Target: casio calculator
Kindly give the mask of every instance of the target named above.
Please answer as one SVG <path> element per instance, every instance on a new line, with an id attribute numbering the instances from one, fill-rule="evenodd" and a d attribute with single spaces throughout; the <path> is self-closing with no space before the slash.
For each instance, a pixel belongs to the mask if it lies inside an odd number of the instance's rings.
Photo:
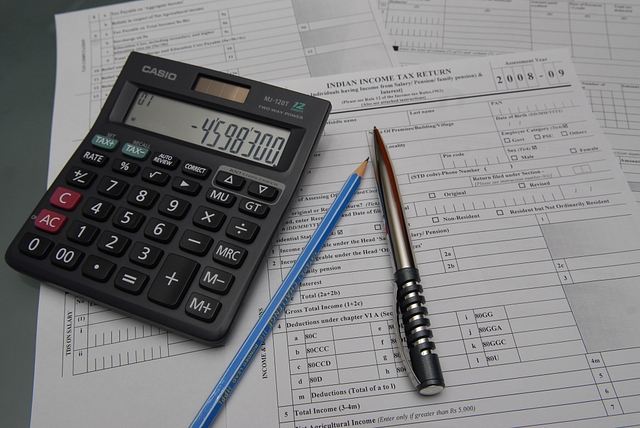
<path id="1" fill-rule="evenodd" d="M 33 211 L 4 255 L 8 264 L 19 272 L 172 331 L 216 347 L 224 343 L 252 282 L 287 213 L 313 148 L 320 137 L 332 106 L 328 101 L 249 79 L 135 52 L 130 55 L 92 128 Z"/>

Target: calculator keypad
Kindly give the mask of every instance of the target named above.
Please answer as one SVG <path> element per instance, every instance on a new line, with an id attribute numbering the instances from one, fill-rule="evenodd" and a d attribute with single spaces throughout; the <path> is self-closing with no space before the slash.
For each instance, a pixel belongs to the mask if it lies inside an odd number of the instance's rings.
<path id="1" fill-rule="evenodd" d="M 261 233 L 261 222 L 270 212 L 269 204 L 277 199 L 281 191 L 277 184 L 258 182 L 238 174 L 219 168 L 210 179 L 212 168 L 186 160 L 178 170 L 181 160 L 167 152 L 156 152 L 151 155 L 128 145 L 121 150 L 124 157 L 116 157 L 112 160 L 102 151 L 113 152 L 119 142 L 110 138 L 95 136 L 92 140 L 95 150 L 78 151 L 76 164 L 69 169 L 60 183 L 56 182 L 46 208 L 42 208 L 32 221 L 38 233 L 26 233 L 19 242 L 19 252 L 37 260 L 49 259 L 52 266 L 65 271 L 78 271 L 85 280 L 112 287 L 115 292 L 145 298 L 153 304 L 183 312 L 199 322 L 213 323 L 224 308 L 224 296 L 230 294 L 238 274 L 250 252 L 246 246 L 252 244 Z"/>

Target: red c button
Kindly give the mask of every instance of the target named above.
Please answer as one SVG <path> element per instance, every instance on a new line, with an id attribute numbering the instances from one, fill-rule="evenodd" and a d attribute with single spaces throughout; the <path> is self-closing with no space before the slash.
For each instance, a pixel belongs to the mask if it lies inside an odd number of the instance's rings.
<path id="1" fill-rule="evenodd" d="M 54 206 L 68 211 L 73 210 L 78 204 L 82 197 L 82 194 L 62 187 L 58 187 L 53 194 L 50 199 L 50 203 Z"/>

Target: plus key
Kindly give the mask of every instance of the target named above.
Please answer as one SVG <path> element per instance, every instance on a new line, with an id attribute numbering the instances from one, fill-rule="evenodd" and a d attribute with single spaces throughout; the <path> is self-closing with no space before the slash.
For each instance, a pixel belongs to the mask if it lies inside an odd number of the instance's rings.
<path id="1" fill-rule="evenodd" d="M 176 308 L 180 303 L 183 298 L 186 291 L 193 280 L 199 268 L 199 264 L 197 262 L 175 254 L 169 254 L 157 275 L 150 288 L 148 294 L 148 299 L 161 305 L 172 308 Z"/>

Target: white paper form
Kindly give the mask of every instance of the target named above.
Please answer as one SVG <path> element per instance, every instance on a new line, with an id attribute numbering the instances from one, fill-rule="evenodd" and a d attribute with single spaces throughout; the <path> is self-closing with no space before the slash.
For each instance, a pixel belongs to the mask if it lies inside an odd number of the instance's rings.
<path id="1" fill-rule="evenodd" d="M 293 86 L 331 99 L 335 110 L 314 156 L 305 182 L 259 283 L 247 304 L 246 312 L 256 314 L 267 300 L 268 289 L 275 289 L 345 178 L 369 154 L 368 141 L 374 124 L 383 130 L 401 180 L 439 352 L 449 388 L 432 399 L 416 395 L 406 379 L 388 328 L 393 297 L 390 265 L 371 171 L 283 318 L 234 393 L 215 426 L 395 426 L 437 421 L 436 426 L 541 424 L 561 421 L 592 422 L 604 427 L 638 422 L 638 340 L 635 334 L 639 304 L 632 287 L 639 274 L 638 210 L 603 136 L 591 117 L 566 54 L 525 54 L 318 79 Z M 78 304 L 85 312 L 61 316 L 64 299 L 58 292 L 42 301 L 61 300 L 47 315 L 40 311 L 33 426 L 185 426 L 192 418 L 256 318 L 243 316 L 225 348 L 205 351 L 172 335 L 169 346 L 181 350 L 172 358 L 154 358 L 156 350 L 117 351 L 123 336 L 92 333 L 86 340 L 97 345 L 92 349 L 73 348 L 74 334 L 104 327 L 98 307 Z M 90 352 L 93 370 L 64 374 L 76 353 Z M 527 85 L 497 84 L 525 72 Z M 95 323 L 83 325 L 87 311 L 96 315 Z M 124 365 L 117 365 L 131 356 L 143 356 Z M 73 298 L 66 309 L 77 307 Z"/>
<path id="2" fill-rule="evenodd" d="M 534 0 L 485 1 L 467 0 L 430 0 L 384 1 L 372 0 L 372 4 L 377 4 L 392 42 L 399 47 L 398 52 L 403 63 L 410 64 L 437 61 L 457 56 L 484 55 L 563 47 L 569 48 L 578 74 L 595 115 L 608 138 L 636 198 L 640 202 L 640 104 L 640 4 L 637 0 L 579 2 Z"/>
<path id="3" fill-rule="evenodd" d="M 55 99 L 50 157 L 58 164 L 66 162 L 97 116 L 130 51 L 134 50 L 194 64 L 265 81 L 273 81 L 396 66 L 395 54 L 385 41 L 384 30 L 379 28 L 372 7 L 367 0 L 316 2 L 304 0 L 248 0 L 236 1 L 194 0 L 160 1 L 153 0 L 127 3 L 56 15 L 56 30 L 58 55 Z M 49 182 L 54 179 L 59 168 L 49 168 Z"/>
<path id="4" fill-rule="evenodd" d="M 329 98 L 335 106 L 311 167 L 313 180 L 308 180 L 269 264 L 270 286 L 275 286 L 316 221 L 335 182 L 368 153 L 373 125 L 381 129 L 399 179 L 439 354 L 448 387 L 439 395 L 427 398 L 416 393 L 406 378 L 390 330 L 391 268 L 371 172 L 273 335 L 281 426 L 395 426 L 434 422 L 437 427 L 562 425 L 569 426 L 617 426 L 640 423 L 640 342 L 634 329 L 640 320 L 638 210 L 615 159 L 590 110 L 567 55 L 554 51 L 407 67 L 401 69 L 328 77 L 303 83 L 314 94 Z"/>

